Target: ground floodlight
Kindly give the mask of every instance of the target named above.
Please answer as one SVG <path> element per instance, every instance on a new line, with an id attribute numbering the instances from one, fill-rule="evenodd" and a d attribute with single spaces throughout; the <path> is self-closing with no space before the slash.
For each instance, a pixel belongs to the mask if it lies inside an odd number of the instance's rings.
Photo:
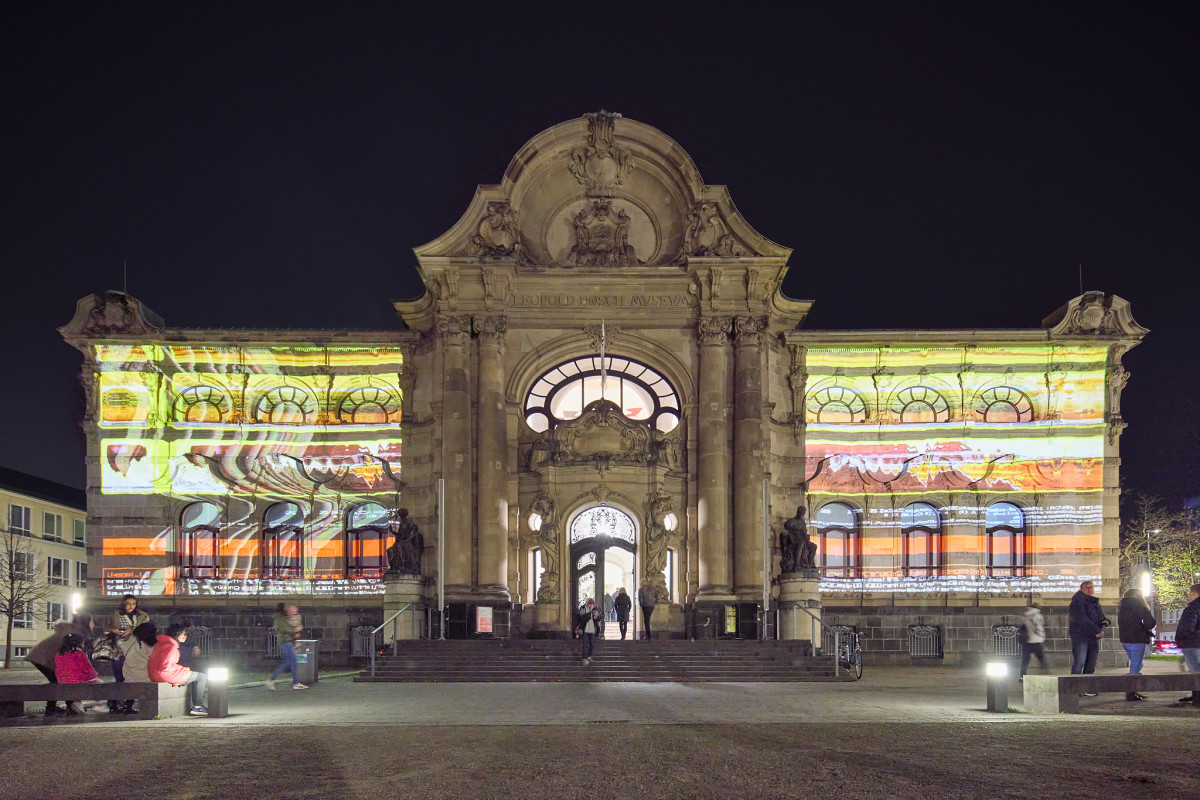
<path id="1" fill-rule="evenodd" d="M 1008 662 L 998 661 L 988 662 L 986 666 L 986 672 L 989 677 L 1006 677 L 1008 674 Z"/>
<path id="2" fill-rule="evenodd" d="M 222 667 L 211 667 L 208 671 L 208 677 L 211 682 L 227 682 L 229 677 L 229 672 L 228 668 Z"/>

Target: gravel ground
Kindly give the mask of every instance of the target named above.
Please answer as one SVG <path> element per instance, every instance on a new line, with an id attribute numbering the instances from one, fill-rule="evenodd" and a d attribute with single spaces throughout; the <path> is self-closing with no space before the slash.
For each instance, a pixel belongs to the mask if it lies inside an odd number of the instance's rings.
<path id="1" fill-rule="evenodd" d="M 987 798 L 1192 798 L 1200 796 L 1200 769 L 1197 764 L 1200 718 L 1022 720 L 999 723 L 692 725 L 594 724 L 575 726 L 417 726 L 373 727 L 276 725 L 235 728 L 180 726 L 50 725 L 0 729 L 0 765 L 6 798 L 156 798 L 362 798 L 482 799 L 639 798 Z M 45 761 L 52 753 L 61 769 L 48 771 Z"/>

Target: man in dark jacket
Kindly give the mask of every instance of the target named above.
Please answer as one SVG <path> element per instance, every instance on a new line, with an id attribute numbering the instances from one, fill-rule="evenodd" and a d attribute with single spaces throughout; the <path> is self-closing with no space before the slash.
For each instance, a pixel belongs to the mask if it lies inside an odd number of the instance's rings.
<path id="1" fill-rule="evenodd" d="M 576 632 L 580 634 L 582 639 L 582 660 L 585 665 L 590 665 L 592 661 L 592 655 L 595 636 L 600 633 L 603 619 L 603 613 L 595 605 L 594 601 L 589 598 L 586 603 L 584 610 L 578 616 L 576 626 Z"/>
<path id="2" fill-rule="evenodd" d="M 615 612 L 617 621 L 619 625 L 620 637 L 623 641 L 626 637 L 627 629 L 632 602 L 624 587 L 620 587 L 614 601 Z"/>
<path id="3" fill-rule="evenodd" d="M 1094 674 L 1101 640 L 1104 634 L 1104 628 L 1111 624 L 1102 611 L 1099 602 L 1094 596 L 1094 584 L 1090 581 L 1083 581 L 1071 600 L 1069 607 L 1069 633 L 1072 643 L 1073 656 L 1071 674 Z M 1087 696 L 1095 696 L 1089 692 Z"/>
<path id="4" fill-rule="evenodd" d="M 1187 595 L 1188 605 L 1184 608 L 1177 625 L 1175 640 L 1182 652 L 1185 664 L 1189 672 L 1196 673 L 1200 672 L 1200 582 L 1191 586 Z M 1200 692 L 1193 691 L 1190 696 L 1181 698 L 1181 702 L 1192 702 L 1200 705 Z"/>

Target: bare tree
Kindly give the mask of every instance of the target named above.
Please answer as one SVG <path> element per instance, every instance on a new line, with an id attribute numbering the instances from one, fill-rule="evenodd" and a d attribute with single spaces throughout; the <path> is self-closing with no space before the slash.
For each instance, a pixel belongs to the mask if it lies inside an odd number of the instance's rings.
<path id="1" fill-rule="evenodd" d="M 1161 607 L 1172 608 L 1183 605 L 1187 590 L 1200 574 L 1200 518 L 1193 509 L 1171 509 L 1159 496 L 1134 494 L 1130 497 L 1121 528 L 1120 558 L 1124 586 L 1133 588 L 1139 574 L 1150 566 L 1155 594 Z"/>
<path id="2" fill-rule="evenodd" d="M 12 633 L 15 617 L 24 613 L 30 604 L 45 600 L 53 591 L 45 571 L 40 568 L 40 554 L 33 538 L 26 533 L 14 530 L 7 526 L 0 526 L 0 614 L 6 618 L 4 661 L 5 670 L 12 666 Z"/>

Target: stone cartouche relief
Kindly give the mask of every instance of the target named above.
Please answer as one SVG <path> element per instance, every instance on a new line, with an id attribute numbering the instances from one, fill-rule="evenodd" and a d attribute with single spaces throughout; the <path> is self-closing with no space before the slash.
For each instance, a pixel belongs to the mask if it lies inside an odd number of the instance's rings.
<path id="1" fill-rule="evenodd" d="M 686 263 L 689 256 L 729 258 L 749 256 L 747 249 L 730 233 L 716 202 L 700 201 L 695 204 L 693 211 L 688 214 L 684 236 L 684 243 L 675 263 Z"/>
<path id="2" fill-rule="evenodd" d="M 575 149 L 571 154 L 568 170 L 584 188 L 587 196 L 605 196 L 611 194 L 634 169 L 634 161 L 630 150 L 616 146 L 614 142 L 615 121 L 622 115 L 601 110 L 583 115 L 588 121 L 588 141 L 586 146 Z"/>
<path id="3" fill-rule="evenodd" d="M 583 266 L 633 266 L 641 263 L 636 256 L 635 249 L 628 241 L 630 218 L 626 210 L 614 209 L 610 199 L 595 200 L 577 214 L 573 222 L 575 243 L 567 257 L 567 264 Z"/>

